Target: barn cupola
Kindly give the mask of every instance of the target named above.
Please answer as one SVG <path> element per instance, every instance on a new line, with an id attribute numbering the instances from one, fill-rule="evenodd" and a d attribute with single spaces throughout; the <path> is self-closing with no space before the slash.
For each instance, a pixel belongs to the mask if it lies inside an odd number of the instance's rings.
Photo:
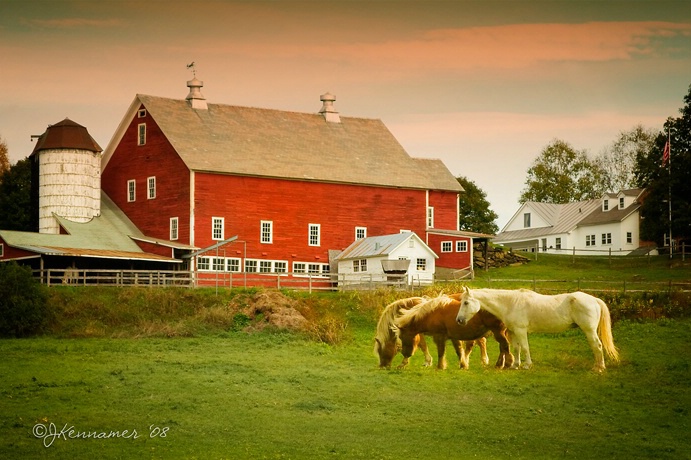
<path id="1" fill-rule="evenodd" d="M 333 104 L 336 99 L 335 95 L 331 94 L 328 92 L 320 96 L 320 100 L 321 100 L 323 104 L 321 109 L 318 113 L 322 114 L 327 122 L 340 123 L 340 118 L 339 114 L 335 109 Z"/>
<path id="2" fill-rule="evenodd" d="M 191 80 L 186 82 L 188 87 L 189 87 L 190 91 L 186 98 L 186 100 L 190 107 L 194 109 L 206 110 L 208 109 L 206 100 L 201 92 L 201 87 L 203 87 L 203 82 L 199 80 L 195 77 Z"/>
<path id="3" fill-rule="evenodd" d="M 62 121 L 50 126 L 38 139 L 37 144 L 30 156 L 32 168 L 32 199 L 38 200 L 38 230 L 42 233 L 60 233 L 59 224 L 54 215 L 76 222 L 87 222 L 100 215 L 101 193 L 101 148 L 89 134 L 86 128 L 66 118 Z"/>

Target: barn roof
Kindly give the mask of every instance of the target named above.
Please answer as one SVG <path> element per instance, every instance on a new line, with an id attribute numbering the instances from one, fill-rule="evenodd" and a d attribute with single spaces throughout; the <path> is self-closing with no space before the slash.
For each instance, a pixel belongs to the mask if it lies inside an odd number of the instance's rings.
<path id="1" fill-rule="evenodd" d="M 136 244 L 133 238 L 144 237 L 134 225 L 110 199 L 106 194 L 102 192 L 101 199 L 101 215 L 85 223 L 76 223 L 54 215 L 68 234 L 56 234 L 0 230 L 0 237 L 10 246 L 39 254 L 104 258 L 150 260 L 172 262 L 180 262 L 175 259 L 145 252 Z"/>
<path id="2" fill-rule="evenodd" d="M 387 256 L 398 248 L 412 238 L 425 247 L 435 258 L 439 257 L 414 233 L 408 232 L 394 234 L 368 237 L 360 239 L 354 242 L 335 258 L 341 260 L 358 259 L 372 257 Z"/>
<path id="3" fill-rule="evenodd" d="M 330 122 L 320 113 L 306 113 L 206 103 L 206 109 L 193 109 L 186 101 L 145 95 L 137 95 L 104 157 L 105 166 L 124 131 L 126 126 L 142 104 L 190 170 L 197 171 L 327 182 L 349 183 L 382 186 L 454 191 L 464 191 L 440 159 L 413 159 L 380 120 L 339 116 L 340 122 Z"/>

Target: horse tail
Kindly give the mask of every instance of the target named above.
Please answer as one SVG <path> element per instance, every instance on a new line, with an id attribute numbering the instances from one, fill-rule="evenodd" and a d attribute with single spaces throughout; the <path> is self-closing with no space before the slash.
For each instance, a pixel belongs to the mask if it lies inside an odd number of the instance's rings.
<path id="1" fill-rule="evenodd" d="M 611 319 L 610 312 L 605 302 L 598 298 L 596 298 L 601 308 L 601 313 L 598 328 L 598 334 L 605 350 L 608 355 L 613 361 L 618 362 L 619 360 L 619 353 L 614 344 L 611 325 Z"/>

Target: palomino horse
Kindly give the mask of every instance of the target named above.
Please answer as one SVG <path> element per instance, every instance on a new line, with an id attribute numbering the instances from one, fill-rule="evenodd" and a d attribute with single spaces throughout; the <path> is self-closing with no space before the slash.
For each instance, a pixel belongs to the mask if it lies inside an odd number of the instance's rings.
<path id="1" fill-rule="evenodd" d="M 479 312 L 488 311 L 502 320 L 506 325 L 512 345 L 516 348 L 517 361 L 513 367 L 531 368 L 532 364 L 527 335 L 531 332 L 560 332 L 572 327 L 580 327 L 586 336 L 595 358 L 595 371 L 602 372 L 605 368 L 603 349 L 614 362 L 619 361 L 619 354 L 613 342 L 610 313 L 606 304 L 600 299 L 582 292 L 578 292 L 556 295 L 542 295 L 526 289 L 517 290 L 469 289 L 464 287 L 456 320 L 461 326 L 472 320 Z M 525 351 L 525 361 L 521 367 L 521 353 Z"/>
<path id="2" fill-rule="evenodd" d="M 401 341 L 398 335 L 398 329 L 395 325 L 394 322 L 401 313 L 426 301 L 425 297 L 410 297 L 410 298 L 398 300 L 387 305 L 381 315 L 377 324 L 377 331 L 374 340 L 374 352 L 379 358 L 379 367 L 384 368 L 389 368 L 394 357 L 401 348 Z M 403 360 L 398 367 L 401 368 L 408 365 L 408 361 L 418 347 L 425 353 L 425 366 L 432 366 L 432 356 L 429 352 L 425 338 L 422 333 L 413 335 L 406 335 L 406 341 L 405 346 L 408 353 L 404 355 Z M 453 346 L 460 360 L 462 357 L 463 352 L 460 341 L 456 340 L 452 340 Z M 487 353 L 485 348 L 481 345 L 485 357 Z M 472 348 L 472 342 L 469 347 Z"/>
<path id="3" fill-rule="evenodd" d="M 437 344 L 439 361 L 438 368 L 442 369 L 446 368 L 445 351 L 445 343 L 447 338 L 466 342 L 465 352 L 459 356 L 460 360 L 459 365 L 462 369 L 467 369 L 469 364 L 469 356 L 474 341 L 479 344 L 483 353 L 482 362 L 487 365 L 489 361 L 486 351 L 486 337 L 491 331 L 500 346 L 500 355 L 496 363 L 497 368 L 510 367 L 513 363 L 514 359 L 510 352 L 510 348 L 505 326 L 499 319 L 487 312 L 483 312 L 464 325 L 459 325 L 456 320 L 456 316 L 459 304 L 460 294 L 440 295 L 403 312 L 394 321 L 402 346 L 402 354 L 407 357 L 412 351 L 412 344 L 415 335 L 420 333 L 431 334 Z"/>

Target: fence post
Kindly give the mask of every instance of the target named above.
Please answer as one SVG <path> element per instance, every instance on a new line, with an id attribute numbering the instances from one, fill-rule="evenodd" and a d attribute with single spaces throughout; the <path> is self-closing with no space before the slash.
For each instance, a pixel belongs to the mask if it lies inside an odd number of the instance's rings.
<path id="1" fill-rule="evenodd" d="M 611 267 L 612 259 L 612 248 L 610 247 L 608 251 L 608 262 L 610 267 Z"/>
<path id="2" fill-rule="evenodd" d="M 627 287 L 626 282 L 626 280 L 624 280 L 623 283 L 623 293 L 626 294 Z"/>
<path id="3" fill-rule="evenodd" d="M 572 252 L 572 264 L 575 264 L 575 253 L 576 249 L 574 245 Z"/>

